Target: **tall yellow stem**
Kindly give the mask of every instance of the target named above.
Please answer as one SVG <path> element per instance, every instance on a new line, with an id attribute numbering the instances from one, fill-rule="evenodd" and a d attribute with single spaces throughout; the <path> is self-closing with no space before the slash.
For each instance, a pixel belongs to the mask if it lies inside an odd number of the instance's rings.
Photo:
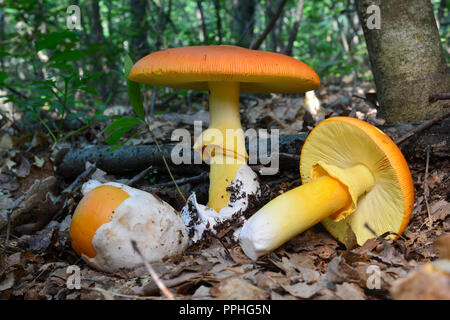
<path id="1" fill-rule="evenodd" d="M 204 139 L 210 141 L 203 141 L 208 145 L 212 145 L 216 148 L 211 155 L 210 171 L 209 206 L 218 212 L 228 204 L 229 197 L 230 193 L 226 190 L 235 177 L 238 170 L 242 164 L 246 162 L 247 156 L 244 137 L 241 125 L 239 109 L 239 83 L 229 82 L 211 82 L 209 86 L 210 91 L 209 100 L 210 124 L 209 129 L 203 133 Z"/>
<path id="2" fill-rule="evenodd" d="M 348 185 L 329 175 L 323 175 L 310 182 L 289 191 L 272 200 L 258 211 L 245 223 L 240 235 L 241 245 L 246 255 L 255 260 L 260 256 L 273 250 L 292 238 L 330 216 L 335 216 L 351 207 L 353 202 L 352 193 L 356 192 L 355 196 L 359 197 L 373 186 L 374 180 L 368 169 L 361 165 L 345 169 L 337 169 L 344 180 L 353 182 L 358 180 L 358 183 L 353 183 L 350 192 Z"/>

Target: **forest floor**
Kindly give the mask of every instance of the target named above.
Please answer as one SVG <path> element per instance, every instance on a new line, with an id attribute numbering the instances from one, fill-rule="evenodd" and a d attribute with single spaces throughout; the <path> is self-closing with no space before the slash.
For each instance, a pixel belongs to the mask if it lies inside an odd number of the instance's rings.
<path id="1" fill-rule="evenodd" d="M 436 292 L 448 290 L 449 277 L 444 275 L 444 282 L 439 281 L 440 274 L 424 283 L 418 270 L 428 263 L 449 254 L 450 206 L 449 202 L 450 168 L 449 159 L 442 159 L 424 150 L 423 155 L 408 159 L 415 187 L 415 204 L 410 223 L 402 236 L 396 241 L 377 238 L 367 241 L 362 247 L 348 248 L 338 242 L 319 224 L 254 263 L 246 257 L 229 232 L 206 240 L 187 250 L 182 256 L 152 265 L 170 291 L 179 299 L 383 299 L 402 298 L 410 292 L 422 292 L 422 298 L 435 298 Z M 112 275 L 91 268 L 71 249 L 68 231 L 71 215 L 81 196 L 79 190 L 70 192 L 61 210 L 54 209 L 46 195 L 58 196 L 75 180 L 58 176 L 54 163 L 58 150 L 50 150 L 50 139 L 41 132 L 18 134 L 7 123 L 0 130 L 0 217 L 4 222 L 9 209 L 14 208 L 16 214 L 8 245 L 5 244 L 6 232 L 4 227 L 0 236 L 0 299 L 165 299 L 144 267 Z M 280 135 L 308 131 L 317 123 L 302 107 L 303 97 L 273 96 L 243 96 L 241 101 L 246 111 L 241 114 L 244 128 L 280 128 Z M 321 112 L 355 116 L 381 126 L 384 120 L 376 118 L 373 101 L 351 95 L 365 96 L 371 89 L 370 84 L 361 84 L 355 89 L 350 86 L 327 86 L 321 89 L 318 96 L 325 109 Z M 192 130 L 192 119 L 209 121 L 204 96 L 199 96 L 188 111 L 186 107 L 156 116 L 152 122 L 153 131 L 163 143 L 169 143 L 172 130 L 181 126 Z M 283 192 L 300 185 L 298 169 L 291 169 L 273 176 L 261 176 L 263 199 L 253 204 L 254 210 Z M 105 144 L 105 138 L 98 134 L 105 125 L 97 125 L 66 142 L 66 147 L 78 147 L 89 144 Z M 157 172 L 151 172 L 134 187 L 145 189 L 156 183 L 170 181 L 163 167 Z M 66 286 L 69 275 L 67 269 L 72 264 L 81 268 L 81 289 L 70 289 Z M 177 198 L 175 188 L 169 186 L 154 190 L 158 195 L 179 210 L 181 205 Z M 199 200 L 205 200 L 208 182 L 204 180 L 198 183 L 182 184 L 183 193 L 189 194 L 194 190 L 200 194 Z M 92 176 L 106 180 L 124 182 L 136 173 L 111 175 L 98 169 Z M 136 145 L 153 143 L 150 137 L 145 136 L 128 142 Z M 48 224 L 41 223 L 40 216 L 48 216 L 48 212 L 57 212 Z M 114 107 L 108 111 L 121 114 L 130 112 L 130 108 Z M 188 177 L 188 173 L 176 173 L 176 178 Z M 379 274 L 379 284 L 373 276 Z"/>

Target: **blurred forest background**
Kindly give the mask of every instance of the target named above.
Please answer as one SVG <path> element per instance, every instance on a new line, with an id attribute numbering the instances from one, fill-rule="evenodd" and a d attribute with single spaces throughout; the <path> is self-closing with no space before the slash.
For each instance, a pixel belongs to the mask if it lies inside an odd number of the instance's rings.
<path id="1" fill-rule="evenodd" d="M 336 241 L 318 224 L 257 264 L 247 259 L 234 238 L 234 223 L 219 232 L 217 238 L 191 249 L 177 262 L 168 261 L 158 265 L 158 273 L 178 298 L 259 299 L 450 299 L 448 277 L 433 266 L 416 274 L 417 267 L 438 259 L 450 259 L 450 133 L 450 80 L 448 69 L 450 62 L 450 0 L 103 0 L 0 0 L 0 299 L 111 299 L 160 299 L 159 291 L 150 277 L 138 273 L 107 276 L 87 266 L 71 248 L 69 233 L 71 216 L 82 196 L 81 185 L 89 179 L 120 182 L 155 194 L 179 211 L 185 204 L 184 195 L 195 193 L 199 203 L 208 203 L 208 165 L 180 165 L 164 162 L 175 148 L 172 135 L 179 127 L 194 132 L 194 120 L 201 120 L 204 129 L 209 125 L 208 93 L 137 84 L 126 79 L 126 73 L 134 62 L 153 51 L 182 46 L 229 44 L 290 55 L 310 65 L 322 79 L 320 89 L 302 94 L 244 94 L 240 95 L 241 121 L 244 129 L 278 129 L 280 134 L 280 171 L 273 175 L 262 175 L 263 165 L 251 165 L 261 181 L 262 198 L 251 202 L 250 215 L 278 195 L 300 185 L 299 153 L 307 133 L 324 117 L 340 115 L 355 117 L 377 126 L 399 145 L 411 170 L 415 191 L 415 204 L 410 223 L 402 236 L 396 242 L 379 237 L 351 250 Z M 366 10 L 373 3 L 380 3 L 382 28 L 368 32 Z M 67 267 L 75 264 L 82 268 L 82 291 L 66 287 Z M 369 266 L 379 266 L 383 275 L 380 290 L 367 287 Z M 70 29 L 73 25 L 71 6 L 80 9 L 80 29 Z M 136 118 L 136 105 L 147 112 L 145 127 Z M 109 152 L 112 145 L 126 147 Z M 431 102 L 432 94 L 441 94 Z M 154 145 L 161 141 L 161 150 Z M 411 280 L 402 282 L 408 274 Z"/>
<path id="2" fill-rule="evenodd" d="M 369 81 L 373 79 L 363 33 L 355 6 L 355 0 L 322 1 L 298 0 L 147 0 L 110 1 L 2 0 L 0 4 L 0 94 L 3 98 L 1 112 L 3 121 L 9 117 L 20 117 L 28 121 L 39 121 L 46 127 L 43 110 L 55 112 L 58 119 L 82 119 L 88 123 L 106 120 L 103 112 L 108 105 L 128 105 L 125 80 L 123 73 L 124 58 L 128 53 L 134 61 L 153 51 L 179 46 L 232 44 L 250 48 L 284 53 L 304 61 L 316 70 L 324 84 L 340 84 L 343 79 L 356 85 L 360 81 Z M 447 0 L 432 0 L 434 10 L 446 56 L 446 60 L 450 62 L 450 51 L 447 44 L 450 38 Z M 160 113 L 168 110 L 176 99 L 190 99 L 189 93 L 165 88 L 153 88 L 147 85 L 147 99 L 152 95 L 162 100 Z M 81 30 L 69 30 L 66 19 L 74 12 L 66 12 L 69 5 L 77 5 L 81 10 Z M 57 140 L 58 128 L 47 128 Z"/>

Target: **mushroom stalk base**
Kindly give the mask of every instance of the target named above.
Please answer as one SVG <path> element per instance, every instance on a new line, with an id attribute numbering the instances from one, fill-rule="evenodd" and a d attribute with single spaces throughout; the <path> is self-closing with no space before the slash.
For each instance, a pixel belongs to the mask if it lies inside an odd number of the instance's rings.
<path id="1" fill-rule="evenodd" d="M 209 99 L 210 127 L 202 133 L 202 142 L 195 145 L 194 148 L 203 152 L 203 156 L 210 159 L 210 180 L 209 199 L 208 206 L 218 212 L 228 204 L 230 193 L 226 190 L 235 177 L 238 170 L 248 157 L 246 153 L 244 135 L 241 125 L 239 109 L 239 83 L 231 82 L 209 82 L 210 95 Z"/>
<path id="2" fill-rule="evenodd" d="M 261 256 L 270 252 L 297 235 L 313 226 L 329 216 L 336 215 L 350 207 L 353 200 L 348 187 L 338 179 L 327 175 L 322 175 L 311 182 L 284 193 L 268 203 L 251 217 L 244 225 L 240 235 L 240 245 L 247 256 L 254 260 Z M 364 179 L 359 184 L 358 197 L 373 185 L 373 179 L 371 175 L 363 172 L 369 169 L 359 166 L 343 170 L 347 174 L 346 179 Z"/>

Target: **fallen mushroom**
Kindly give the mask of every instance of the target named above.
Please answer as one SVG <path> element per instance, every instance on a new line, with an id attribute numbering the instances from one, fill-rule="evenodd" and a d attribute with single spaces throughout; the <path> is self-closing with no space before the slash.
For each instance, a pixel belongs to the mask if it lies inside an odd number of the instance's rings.
<path id="1" fill-rule="evenodd" d="M 365 226 L 366 222 L 379 236 L 389 231 L 401 235 L 409 221 L 414 201 L 414 188 L 409 168 L 401 152 L 392 140 L 377 128 L 363 121 L 347 117 L 334 117 L 323 121 L 312 130 L 305 142 L 301 152 L 300 169 L 303 185 L 287 192 L 272 200 L 252 216 L 244 225 L 240 234 L 240 243 L 245 254 L 254 260 L 278 247 L 290 239 L 319 222 L 336 238 L 345 244 L 352 237 L 360 246 L 374 234 Z M 389 235 L 394 238 L 398 236 Z"/>
<path id="2" fill-rule="evenodd" d="M 134 65 L 129 74 L 130 80 L 142 83 L 166 86 L 183 89 L 209 90 L 210 127 L 204 131 L 195 143 L 194 149 L 202 154 L 203 160 L 210 160 L 210 185 L 208 206 L 218 212 L 229 204 L 230 193 L 227 189 L 235 178 L 238 170 L 252 171 L 246 164 L 248 157 L 245 147 L 244 135 L 241 126 L 239 110 L 239 92 L 267 92 L 290 93 L 304 92 L 318 88 L 320 82 L 318 76 L 310 67 L 298 60 L 281 54 L 252 50 L 234 46 L 223 45 L 219 46 L 197 46 L 168 49 L 150 54 L 140 60 Z M 245 184 L 255 184 L 255 178 L 248 181 L 241 181 Z"/>
<path id="3" fill-rule="evenodd" d="M 135 240 L 145 258 L 150 262 L 181 254 L 186 248 L 188 244 L 188 237 L 186 228 L 182 219 L 172 207 L 152 194 L 121 184 L 112 182 L 103 184 L 90 180 L 83 188 L 84 196 L 78 205 L 73 215 L 70 228 L 70 235 L 73 249 L 90 265 L 98 269 L 111 272 L 119 271 L 121 269 L 132 269 L 143 264 L 143 260 L 132 248 L 131 240 Z"/>

